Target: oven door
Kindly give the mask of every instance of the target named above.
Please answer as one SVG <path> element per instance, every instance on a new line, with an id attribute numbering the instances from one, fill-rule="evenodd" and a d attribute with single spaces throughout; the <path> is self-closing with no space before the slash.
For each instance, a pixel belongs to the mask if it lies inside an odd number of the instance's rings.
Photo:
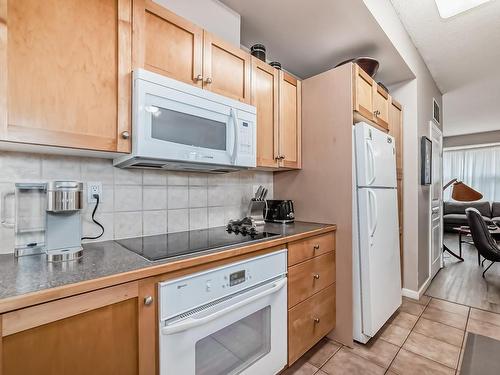
<path id="1" fill-rule="evenodd" d="M 134 101 L 134 143 L 134 152 L 140 156 L 175 161 L 197 162 L 224 165 L 234 165 L 238 154 L 238 126 L 239 122 L 237 110 L 229 106 L 181 91 L 162 86 L 148 81 L 137 80 L 135 84 Z"/>
<path id="2" fill-rule="evenodd" d="M 186 375 L 275 374 L 282 370 L 287 361 L 286 294 L 287 296 L 286 276 L 277 280 L 249 291 L 243 291 L 225 298 L 218 303 L 203 307 L 181 315 L 181 318 L 174 318 L 160 324 L 160 375 Z"/>

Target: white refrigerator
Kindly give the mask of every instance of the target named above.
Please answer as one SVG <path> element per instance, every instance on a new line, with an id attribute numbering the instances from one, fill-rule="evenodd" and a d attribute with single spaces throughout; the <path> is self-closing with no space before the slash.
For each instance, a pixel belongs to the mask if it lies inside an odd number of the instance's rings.
<path id="1" fill-rule="evenodd" d="M 401 283 L 396 169 L 394 138 L 368 124 L 360 122 L 354 126 L 354 153 L 353 178 L 354 182 L 353 219 L 353 282 L 354 340 L 365 344 L 378 331 L 402 303 Z"/>

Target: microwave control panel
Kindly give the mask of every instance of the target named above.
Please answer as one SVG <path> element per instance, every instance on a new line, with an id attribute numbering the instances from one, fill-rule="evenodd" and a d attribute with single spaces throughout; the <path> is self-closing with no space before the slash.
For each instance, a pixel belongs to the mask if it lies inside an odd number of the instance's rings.
<path id="1" fill-rule="evenodd" d="M 252 123 L 244 120 L 240 120 L 239 133 L 239 142 L 240 152 L 249 154 L 252 153 L 253 138 L 253 128 Z"/>

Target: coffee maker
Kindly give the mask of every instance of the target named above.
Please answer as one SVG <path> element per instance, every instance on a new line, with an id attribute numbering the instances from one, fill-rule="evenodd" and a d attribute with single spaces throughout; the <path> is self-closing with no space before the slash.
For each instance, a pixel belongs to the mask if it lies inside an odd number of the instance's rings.
<path id="1" fill-rule="evenodd" d="M 14 253 L 16 257 L 27 255 L 40 254 L 45 253 L 49 262 L 68 261 L 80 258 L 83 254 L 81 243 L 82 232 L 80 211 L 82 206 L 83 183 L 76 181 L 53 181 L 46 183 L 15 183 L 15 192 L 9 194 L 15 196 L 15 219 L 12 223 L 6 218 L 2 210 L 2 225 L 14 227 L 15 235 L 15 246 Z"/>

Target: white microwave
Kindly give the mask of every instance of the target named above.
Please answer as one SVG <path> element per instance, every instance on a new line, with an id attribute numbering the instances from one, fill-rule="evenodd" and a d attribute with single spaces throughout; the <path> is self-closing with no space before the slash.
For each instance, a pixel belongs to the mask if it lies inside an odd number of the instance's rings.
<path id="1" fill-rule="evenodd" d="M 142 168 L 176 170 L 202 171 L 216 173 L 223 173 L 256 166 L 256 108 L 252 106 L 176 80 L 142 69 L 133 71 L 132 145 L 132 152 L 114 160 L 114 165 L 121 168 Z"/>

